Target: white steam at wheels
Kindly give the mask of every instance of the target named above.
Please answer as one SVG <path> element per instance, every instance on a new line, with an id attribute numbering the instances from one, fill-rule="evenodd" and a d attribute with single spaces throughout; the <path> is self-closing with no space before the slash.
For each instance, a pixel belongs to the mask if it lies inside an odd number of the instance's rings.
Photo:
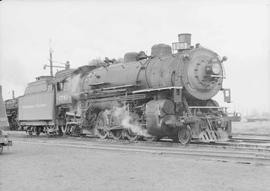
<path id="1" fill-rule="evenodd" d="M 150 135 L 148 134 L 146 129 L 142 127 L 136 119 L 136 117 L 133 117 L 127 109 L 126 106 L 122 106 L 124 107 L 114 107 L 112 111 L 112 115 L 117 119 L 122 127 L 123 128 L 129 130 L 130 130 L 134 133 L 141 136 L 150 137 Z"/>

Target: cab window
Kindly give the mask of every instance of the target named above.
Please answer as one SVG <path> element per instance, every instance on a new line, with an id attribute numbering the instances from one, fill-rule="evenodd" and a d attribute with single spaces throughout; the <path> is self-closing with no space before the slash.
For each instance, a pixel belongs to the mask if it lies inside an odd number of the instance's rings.
<path id="1" fill-rule="evenodd" d="M 70 79 L 68 78 L 60 82 L 57 82 L 57 91 L 70 91 Z"/>

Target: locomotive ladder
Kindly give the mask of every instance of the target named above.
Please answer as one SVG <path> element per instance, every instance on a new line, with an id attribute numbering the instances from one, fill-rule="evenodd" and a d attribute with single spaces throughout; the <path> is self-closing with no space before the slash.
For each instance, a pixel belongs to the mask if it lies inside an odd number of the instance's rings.
<path id="1" fill-rule="evenodd" d="M 213 141 L 217 141 L 219 137 L 213 126 L 211 124 L 208 117 L 205 117 L 206 121 L 207 121 L 208 127 L 210 129 L 203 130 L 205 131 L 201 133 L 203 133 L 202 137 L 203 136 L 205 141 L 209 141 L 209 142 Z"/>

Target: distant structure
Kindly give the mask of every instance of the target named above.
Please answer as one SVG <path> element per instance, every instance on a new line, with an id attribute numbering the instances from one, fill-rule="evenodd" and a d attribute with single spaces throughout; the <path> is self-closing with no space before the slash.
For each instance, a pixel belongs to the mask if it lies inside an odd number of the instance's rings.
<path id="1" fill-rule="evenodd" d="M 9 127 L 8 118 L 7 120 L 6 110 L 2 95 L 2 87 L 0 84 L 0 129 L 8 129 Z"/>
<path id="2" fill-rule="evenodd" d="M 231 121 L 236 122 L 240 122 L 242 118 L 241 115 L 242 114 L 238 112 L 234 112 L 232 113 L 228 113 L 228 117 Z"/>
<path id="3" fill-rule="evenodd" d="M 250 117 L 246 117 L 246 121 L 249 122 L 257 122 L 270 121 L 270 118 L 264 117 L 248 116 Z"/>

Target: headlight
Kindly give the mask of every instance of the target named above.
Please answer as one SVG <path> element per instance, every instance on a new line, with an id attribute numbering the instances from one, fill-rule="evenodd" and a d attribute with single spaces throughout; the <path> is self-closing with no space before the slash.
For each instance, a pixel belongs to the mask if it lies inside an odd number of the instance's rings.
<path id="1" fill-rule="evenodd" d="M 212 66 L 212 72 L 217 75 L 218 73 L 219 75 L 221 71 L 221 67 L 220 64 L 216 63 L 215 62 Z"/>

